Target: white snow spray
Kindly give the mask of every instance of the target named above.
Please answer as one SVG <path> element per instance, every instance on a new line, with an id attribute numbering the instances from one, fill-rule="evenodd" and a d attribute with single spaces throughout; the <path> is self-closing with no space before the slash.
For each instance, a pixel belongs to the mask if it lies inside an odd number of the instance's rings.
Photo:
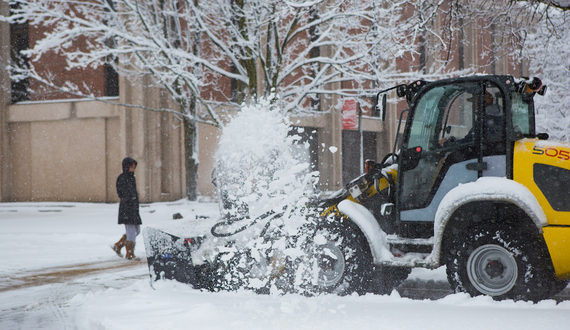
<path id="1" fill-rule="evenodd" d="M 261 99 L 257 104 L 243 105 L 240 112 L 224 127 L 216 155 L 216 180 L 222 203 L 224 216 L 229 217 L 247 216 L 254 218 L 271 211 L 279 212 L 285 208 L 306 203 L 315 193 L 314 187 L 318 176 L 318 172 L 311 172 L 310 165 L 306 160 L 309 149 L 309 143 L 301 143 L 301 136 L 292 132 L 292 126 L 287 115 L 276 108 L 266 99 Z"/>
<path id="2" fill-rule="evenodd" d="M 302 141 L 302 137 L 294 132 L 293 127 L 286 113 L 282 112 L 267 99 L 261 99 L 257 103 L 244 105 L 224 128 L 215 157 L 216 163 L 216 183 L 220 199 L 221 211 L 224 221 L 214 231 L 222 237 L 226 237 L 225 246 L 219 248 L 220 259 L 229 266 L 225 268 L 226 274 L 221 274 L 225 280 L 224 289 L 244 287 L 259 289 L 266 286 L 284 266 L 289 256 L 303 254 L 295 244 L 298 239 L 301 228 L 309 222 L 314 209 L 308 206 L 312 199 L 316 197 L 316 183 L 318 179 L 318 172 L 312 171 L 308 162 L 309 144 Z"/>

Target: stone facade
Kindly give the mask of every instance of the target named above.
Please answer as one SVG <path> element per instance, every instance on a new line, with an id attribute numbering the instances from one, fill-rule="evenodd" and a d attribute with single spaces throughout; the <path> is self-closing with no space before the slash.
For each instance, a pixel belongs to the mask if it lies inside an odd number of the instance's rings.
<path id="1" fill-rule="evenodd" d="M 121 172 L 122 157 L 129 156 L 138 160 L 137 177 L 140 200 L 144 202 L 181 199 L 185 196 L 183 163 L 182 132 L 181 127 L 170 129 L 175 125 L 173 116 L 136 109 L 129 109 L 99 101 L 66 100 L 43 102 L 24 102 L 8 106 L 5 111 L 6 117 L 4 126 L 8 140 L 7 152 L 3 154 L 3 164 L 7 174 L 2 181 L 3 201 L 70 201 L 111 202 L 118 201 L 115 189 L 115 179 Z M 163 132 L 165 126 L 169 128 L 167 134 Z"/>
<path id="2" fill-rule="evenodd" d="M 11 176 L 9 165 L 9 137 L 7 119 L 7 108 L 10 102 L 11 89 L 10 78 L 8 73 L 5 68 L 9 64 L 10 44 L 10 30 L 9 25 L 5 22 L 0 21 L 0 201 L 4 201 L 9 199 L 9 195 Z M 4 1 L 0 1 L 0 15 L 7 15 L 9 12 L 9 4 Z"/>

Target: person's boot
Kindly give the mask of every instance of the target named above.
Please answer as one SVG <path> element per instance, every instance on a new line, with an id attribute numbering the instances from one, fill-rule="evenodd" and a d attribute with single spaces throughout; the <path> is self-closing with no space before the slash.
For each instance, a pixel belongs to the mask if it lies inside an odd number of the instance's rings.
<path id="1" fill-rule="evenodd" d="M 127 234 L 123 235 L 119 241 L 113 245 L 111 247 L 116 254 L 120 257 L 124 257 L 123 256 L 121 252 L 122 249 L 125 245 L 126 239 L 126 235 Z"/>
<path id="2" fill-rule="evenodd" d="M 126 240 L 125 245 L 126 249 L 126 253 L 125 258 L 130 259 L 128 260 L 135 259 L 136 257 L 134 254 L 135 242 L 133 241 Z"/>

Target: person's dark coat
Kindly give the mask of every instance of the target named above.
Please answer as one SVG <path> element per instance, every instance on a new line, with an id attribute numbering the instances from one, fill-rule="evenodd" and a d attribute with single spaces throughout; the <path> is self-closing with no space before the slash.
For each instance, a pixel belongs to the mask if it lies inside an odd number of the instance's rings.
<path id="1" fill-rule="evenodd" d="M 133 172 L 129 172 L 129 167 L 133 164 L 138 164 L 134 159 L 127 157 L 123 160 L 122 165 L 123 173 L 118 176 L 116 184 L 117 193 L 120 199 L 118 224 L 138 225 L 142 224 L 139 212 L 139 203 L 136 185 L 136 180 Z"/>

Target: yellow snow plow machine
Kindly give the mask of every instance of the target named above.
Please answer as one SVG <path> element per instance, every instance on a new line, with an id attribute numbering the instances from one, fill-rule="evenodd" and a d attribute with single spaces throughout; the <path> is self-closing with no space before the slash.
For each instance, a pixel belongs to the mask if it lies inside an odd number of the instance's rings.
<path id="1" fill-rule="evenodd" d="M 420 81 L 400 85 L 378 92 L 378 108 L 382 118 L 387 110 L 387 96 L 394 94 L 405 99 L 409 108 L 401 113 L 400 124 L 405 125 L 392 153 L 379 162 L 366 161 L 366 172 L 329 198 L 313 204 L 310 224 L 301 228 L 302 233 L 288 238 L 280 247 L 273 245 L 261 253 L 234 261 L 244 274 L 264 274 L 268 285 L 279 285 L 292 291 L 337 293 L 366 292 L 388 293 L 406 278 L 413 267 L 435 268 L 446 265 L 449 283 L 454 291 L 503 299 L 541 300 L 555 295 L 567 286 L 570 275 L 570 194 L 566 187 L 570 186 L 570 144 L 549 140 L 548 134 L 535 132 L 534 96 L 545 94 L 546 88 L 538 78 L 522 79 L 499 75 L 481 75 L 428 82 Z M 194 269 L 190 254 L 199 244 L 186 239 L 162 237 L 163 244 L 147 243 L 147 254 L 151 275 L 155 277 L 179 278 L 198 287 L 214 288 L 227 273 L 217 271 L 224 268 L 212 262 Z M 268 223 L 284 214 L 281 209 L 247 223 Z M 262 230 L 266 242 L 279 241 L 279 237 Z M 211 230 L 214 236 L 219 235 L 225 221 Z M 168 266 L 166 261 L 176 254 L 179 261 Z"/>

